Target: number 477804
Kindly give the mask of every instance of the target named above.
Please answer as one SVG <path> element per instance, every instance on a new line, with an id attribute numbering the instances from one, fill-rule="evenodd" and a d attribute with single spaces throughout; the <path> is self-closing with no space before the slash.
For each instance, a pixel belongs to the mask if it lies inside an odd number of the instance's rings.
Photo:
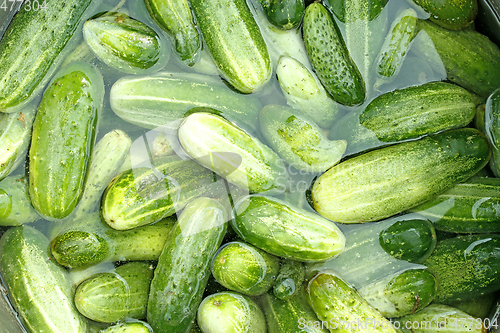
<path id="1" fill-rule="evenodd" d="M 0 6 L 0 10 L 7 11 L 13 11 L 19 3 L 23 4 L 23 5 L 22 9 L 26 11 L 32 11 L 47 10 L 47 7 L 46 0 L 41 1 L 37 0 L 0 0 L 1 4 Z"/>

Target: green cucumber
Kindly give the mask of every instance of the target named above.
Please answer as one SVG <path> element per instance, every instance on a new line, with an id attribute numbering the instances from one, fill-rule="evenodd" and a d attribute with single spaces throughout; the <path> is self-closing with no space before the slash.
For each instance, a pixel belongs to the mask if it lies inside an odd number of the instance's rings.
<path id="1" fill-rule="evenodd" d="M 471 299 L 485 294 L 500 290 L 500 277 L 498 273 L 498 266 L 500 251 L 500 236 L 493 234 L 482 234 L 484 235 L 472 234 L 474 235 L 459 236 L 452 238 L 445 239 L 439 242 L 431 255 L 424 263 L 437 278 L 439 287 L 437 296 L 435 300 L 438 303 L 449 303 L 455 301 Z"/>
<path id="2" fill-rule="evenodd" d="M 248 244 L 241 242 L 230 242 L 222 246 L 212 260 L 212 265 L 211 269 L 214 277 L 221 285 L 230 290 L 249 296 L 258 296 L 268 291 L 273 285 L 280 268 L 280 259 Z"/>
<path id="3" fill-rule="evenodd" d="M 326 327 L 332 332 L 352 332 L 356 330 L 364 330 L 370 332 L 396 332 L 389 321 L 383 317 L 380 313 L 367 303 L 357 291 L 333 271 L 325 271 L 318 274 L 308 281 L 306 288 L 306 297 L 309 304 L 317 315 L 319 320 L 326 323 Z"/>
<path id="4" fill-rule="evenodd" d="M 359 289 L 359 293 L 367 302 L 381 313 L 385 317 L 390 318 L 399 317 L 414 313 L 424 308 L 432 302 L 437 293 L 438 283 L 435 277 L 426 269 L 421 268 L 419 269 L 410 269 L 391 274 L 377 281 L 375 281 Z"/>
<path id="5" fill-rule="evenodd" d="M 20 111 L 9 114 L 0 114 L 0 181 L 7 176 L 13 171 L 26 159 L 26 152 L 31 139 L 31 135 L 32 127 L 35 116 L 36 106 L 32 104 L 25 107 Z"/>
<path id="6" fill-rule="evenodd" d="M 320 128 L 314 122 L 303 116 L 295 110 L 285 106 L 269 104 L 262 109 L 259 115 L 260 127 L 263 135 L 270 146 L 290 165 L 299 170 L 303 170 L 307 172 L 324 172 L 332 166 L 338 163 L 346 150 L 347 144 L 345 140 L 330 141 L 325 136 Z"/>
<path id="7" fill-rule="evenodd" d="M 19 110 L 41 92 L 66 56 L 77 41 L 78 34 L 76 34 L 87 14 L 86 10 L 90 12 L 95 7 L 90 0 L 71 0 L 67 1 L 45 0 L 45 9 L 37 10 L 30 10 L 31 3 L 26 2 L 11 22 L 0 42 L 0 112 L 12 113 Z M 100 1 L 94 1 L 95 5 Z"/>
<path id="8" fill-rule="evenodd" d="M 125 231 L 118 231 L 111 228 L 101 221 L 99 214 L 95 213 L 75 221 L 68 221 L 53 232 L 54 236 L 50 245 L 51 253 L 58 263 L 66 267 L 75 268 L 85 268 L 102 262 L 132 260 L 157 260 L 161 252 L 175 221 L 172 217 L 154 224 Z"/>
<path id="9" fill-rule="evenodd" d="M 387 4 L 388 0 L 364 0 L 364 2 L 360 2 L 364 10 L 361 14 L 364 14 L 361 18 L 365 20 L 372 21 L 378 17 Z M 349 14 L 345 12 L 350 9 L 348 1 L 344 0 L 325 0 L 324 2 L 326 7 L 333 12 L 337 19 L 341 22 L 346 23 L 349 19 Z"/>
<path id="10" fill-rule="evenodd" d="M 346 223 L 355 223 L 376 221 L 404 211 L 428 200 L 456 184 L 469 178 L 488 163 L 491 153 L 485 137 L 477 129 L 457 129 L 426 137 L 419 140 L 401 143 L 369 152 L 347 160 L 333 167 L 317 179 L 312 188 L 311 194 L 315 210 L 320 214 L 334 221 Z"/>
<path id="11" fill-rule="evenodd" d="M 198 325 L 203 332 L 223 332 L 246 333 L 266 333 L 266 323 L 264 315 L 258 305 L 248 297 L 234 292 L 221 292 L 206 297 L 201 303 L 198 310 L 197 319 Z"/>
<path id="12" fill-rule="evenodd" d="M 190 2 L 198 24 L 208 48 L 217 67 L 224 78 L 237 90 L 243 93 L 251 93 L 263 86 L 270 80 L 272 72 L 271 63 L 266 44 L 245 0 L 191 0 Z"/>
<path id="13" fill-rule="evenodd" d="M 150 285 L 153 274 L 153 266 L 146 262 L 130 262 L 119 267 L 113 272 L 97 274 L 82 282 L 75 291 L 75 305 L 79 312 L 89 319 L 100 322 L 111 323 L 128 318 L 145 319 Z"/>
<path id="14" fill-rule="evenodd" d="M 490 167 L 496 177 L 500 177 L 500 89 L 497 89 L 488 97 L 485 108 L 484 121 L 484 131 L 487 136 L 492 147 L 492 158 L 490 162 Z"/>
<path id="15" fill-rule="evenodd" d="M 25 177 L 15 176 L 10 176 L 0 181 L 0 226 L 15 226 L 27 223 L 35 222 L 41 218 L 31 205 L 27 192 L 28 188 L 27 182 Z"/>
<path id="16" fill-rule="evenodd" d="M 191 201 L 186 207 L 178 219 L 178 223 L 172 230 L 160 256 L 158 262 L 151 285 L 147 310 L 147 318 L 154 331 L 166 333 L 171 332 L 186 332 L 190 327 L 195 317 L 210 275 L 210 261 L 221 244 L 226 231 L 227 214 L 223 206 L 212 199 L 203 197 Z"/>
<path id="17" fill-rule="evenodd" d="M 256 138 L 222 117 L 215 114 L 201 112 L 192 114 L 185 118 L 178 130 L 178 138 L 183 148 L 188 154 L 202 165 L 214 171 L 226 179 L 227 181 L 251 192 L 275 191 L 287 184 L 288 174 L 283 162 L 275 152 Z"/>
<path id="18" fill-rule="evenodd" d="M 283 259 L 281 262 L 279 273 L 273 286 L 273 295 L 282 300 L 287 300 L 297 295 L 301 291 L 304 282 L 305 274 L 305 268 L 303 263 L 295 261 Z"/>
<path id="19" fill-rule="evenodd" d="M 257 121 L 253 125 L 247 119 L 257 119 L 261 106 L 255 97 L 238 94 L 226 86 L 217 78 L 207 75 L 188 73 L 173 73 L 161 72 L 154 75 L 141 77 L 131 76 L 122 78 L 113 84 L 110 93 L 110 103 L 113 110 L 120 118 L 139 126 L 152 129 L 183 118 L 186 112 L 195 107 L 206 107 L 218 110 L 225 117 L 232 121 L 236 121 L 256 128 Z"/>
<path id="20" fill-rule="evenodd" d="M 438 64 L 442 63 L 446 72 L 447 79 L 486 99 L 495 89 L 500 86 L 500 48 L 485 36 L 473 30 L 469 29 L 458 31 L 452 31 L 441 27 L 431 22 L 420 20 L 418 22 L 418 29 L 424 31 L 428 36 L 432 42 L 432 47 L 436 50 L 441 61 L 438 60 Z M 419 53 L 427 51 L 416 48 L 411 48 Z"/>
<path id="21" fill-rule="evenodd" d="M 9 293 L 10 299 L 23 323 L 26 330 L 30 332 L 87 333 L 87 321 L 78 312 L 73 303 L 71 282 L 65 269 L 55 263 L 49 256 L 47 252 L 49 241 L 42 233 L 33 228 L 26 226 L 20 226 L 11 228 L 5 232 L 0 240 L 0 273 Z"/>
<path id="22" fill-rule="evenodd" d="M 153 331 L 149 324 L 145 322 L 139 321 L 130 321 L 128 322 L 124 322 L 111 326 L 106 329 L 101 331 L 101 333 L 153 333 Z"/>
<path id="23" fill-rule="evenodd" d="M 481 233 L 500 232 L 500 179 L 496 178 L 477 178 L 458 184 L 448 190 L 409 210 L 409 211 L 418 213 L 428 218 L 434 225 L 437 230 L 458 233 Z"/>
<path id="24" fill-rule="evenodd" d="M 126 73 L 139 74 L 149 69 L 159 69 L 165 66 L 168 61 L 169 55 L 158 34 L 151 28 L 145 24 L 130 17 L 123 13 L 113 13 L 105 13 L 105 14 L 86 21 L 83 27 L 83 34 L 85 41 L 98 58 L 112 68 L 117 69 Z"/>
<path id="25" fill-rule="evenodd" d="M 293 29 L 297 28 L 301 22 L 304 14 L 305 6 L 304 0 L 259 0 L 266 15 L 270 23 L 271 23 L 278 28 L 286 30 Z"/>
<path id="26" fill-rule="evenodd" d="M 490 312 L 496 299 L 495 292 L 490 294 L 484 295 L 468 300 L 464 301 L 452 302 L 451 306 L 468 314 L 476 318 L 486 318 Z"/>
<path id="27" fill-rule="evenodd" d="M 312 119 L 319 126 L 323 128 L 330 128 L 338 118 L 339 109 L 338 104 L 331 99 L 318 79 L 306 66 L 290 56 L 284 55 L 279 58 L 276 73 L 281 89 L 287 100 L 287 104 L 292 107 L 299 110 L 306 116 Z"/>
<path id="28" fill-rule="evenodd" d="M 463 0 L 455 1 L 447 0 L 443 1 L 431 0 L 413 0 L 413 2 L 427 13 L 430 14 L 429 20 L 444 28 L 451 30 L 461 30 L 470 26 L 476 18 L 478 11 L 478 0 Z"/>
<path id="29" fill-rule="evenodd" d="M 283 258 L 299 261 L 323 261 L 333 258 L 343 251 L 345 244 L 345 236 L 334 223 L 306 210 L 289 206 L 285 202 L 271 197 L 252 195 L 243 198 L 236 203 L 234 208 L 235 218 L 231 221 L 233 230 L 245 241 L 267 252 Z"/>
<path id="30" fill-rule="evenodd" d="M 349 106 L 360 105 L 365 99 L 366 87 L 358 68 L 350 56 L 339 29 L 337 25 L 326 8 L 320 3 L 313 3 L 306 8 L 303 23 L 303 36 L 307 51 L 314 70 L 325 89 L 336 102 Z"/>
<path id="31" fill-rule="evenodd" d="M 193 20 L 193 16 L 187 0 L 143 0 L 151 17 L 158 25 L 162 29 L 173 39 L 174 49 L 181 60 L 189 66 L 193 66 L 199 59 L 201 54 L 201 43 L 200 36 Z"/>
<path id="32" fill-rule="evenodd" d="M 70 215 L 77 205 L 82 195 L 96 135 L 96 127 L 103 101 L 104 85 L 100 72 L 89 64 L 74 62 L 60 70 L 51 81 L 43 96 L 35 118 L 29 155 L 29 194 L 34 208 L 47 219 L 61 219 Z"/>

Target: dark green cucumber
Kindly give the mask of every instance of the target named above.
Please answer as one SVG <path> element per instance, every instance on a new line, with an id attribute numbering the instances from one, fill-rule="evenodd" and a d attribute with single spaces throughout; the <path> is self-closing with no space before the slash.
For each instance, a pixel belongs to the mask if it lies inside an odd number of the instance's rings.
<path id="1" fill-rule="evenodd" d="M 0 112 L 15 112 L 31 101 L 43 88 L 55 72 L 74 43 L 70 41 L 73 37 L 85 18 L 87 9 L 92 10 L 92 0 L 71 0 L 67 1 L 45 0 L 45 9 L 37 10 L 31 9 L 31 3 L 26 2 L 11 22 L 0 42 Z"/>
<path id="2" fill-rule="evenodd" d="M 484 129 L 485 133 L 489 140 L 492 147 L 492 158 L 490 162 L 490 167 L 496 177 L 500 177 L 500 89 L 497 89 L 488 97 L 485 108 L 484 119 Z"/>
<path id="3" fill-rule="evenodd" d="M 406 142 L 372 151 L 347 160 L 333 167 L 317 179 L 312 188 L 311 193 L 314 207 L 318 213 L 334 221 L 346 223 L 354 223 L 376 221 L 404 211 L 424 202 L 441 193 L 458 183 L 468 179 L 487 164 L 491 155 L 490 148 L 484 135 L 476 129 L 458 129 L 448 131 L 411 142 Z"/>
<path id="4" fill-rule="evenodd" d="M 476 178 L 459 184 L 423 203 L 409 210 L 409 211 L 418 213 L 428 218 L 434 225 L 437 230 L 458 233 L 481 233 L 500 232 L 500 179 L 496 178 Z"/>
<path id="5" fill-rule="evenodd" d="M 473 0 L 413 0 L 414 3 L 423 9 L 426 13 L 430 14 L 429 19 L 435 23 L 449 30 L 461 30 L 469 26 L 473 22 L 477 15 L 478 11 L 478 0 Z"/>
<path id="6" fill-rule="evenodd" d="M 128 318 L 145 319 L 149 292 L 151 280 L 153 276 L 153 267 L 150 263 L 144 262 L 130 262 L 119 267 L 113 272 L 98 274 L 82 282 L 76 290 L 74 299 L 76 307 L 81 314 L 94 321 L 111 323 Z"/>
<path id="7" fill-rule="evenodd" d="M 50 246 L 52 254 L 58 263 L 66 267 L 77 268 L 88 267 L 102 262 L 132 260 L 157 260 L 161 252 L 175 221 L 173 218 L 167 218 L 155 224 L 124 231 L 116 231 L 101 221 L 99 214 L 95 213 L 75 221 L 68 221 L 53 231 L 54 235 Z"/>
<path id="8" fill-rule="evenodd" d="M 233 230 L 245 241 L 267 252 L 283 258 L 299 261 L 322 261 L 333 258 L 343 251 L 345 244 L 345 236 L 334 223 L 308 211 L 291 206 L 280 200 L 270 197 L 254 195 L 245 197 L 237 202 L 234 209 L 235 217 L 231 222 Z"/>
<path id="9" fill-rule="evenodd" d="M 363 0 L 361 6 L 368 9 L 365 12 L 366 17 L 362 17 L 362 19 L 371 21 L 378 17 L 384 8 L 388 1 L 389 0 Z M 333 12 L 338 20 L 344 23 L 347 21 L 346 12 L 349 8 L 349 1 L 343 0 L 325 0 L 324 2 L 326 7 Z"/>
<path id="10" fill-rule="evenodd" d="M 362 77 L 356 65 L 350 57 L 339 29 L 337 25 L 326 8 L 320 3 L 313 3 L 306 8 L 303 23 L 303 36 L 307 51 L 313 68 L 326 90 L 336 102 L 349 106 L 360 105 L 365 99 L 366 88 Z"/>
<path id="11" fill-rule="evenodd" d="M 249 296 L 258 296 L 268 291 L 273 285 L 280 268 L 280 259 L 248 244 L 241 242 L 230 242 L 221 247 L 213 258 L 211 270 L 214 277 L 221 285 L 233 291 Z"/>
<path id="12" fill-rule="evenodd" d="M 305 6 L 304 0 L 259 0 L 268 19 L 270 23 L 271 23 L 278 28 L 287 30 L 296 28 L 301 22 L 304 14 Z"/>
<path id="13" fill-rule="evenodd" d="M 221 244 L 225 234 L 227 217 L 223 206 L 211 199 L 203 197 L 190 202 L 179 217 L 178 223 L 172 230 L 158 261 L 151 285 L 147 310 L 147 319 L 154 331 L 166 333 L 171 332 L 186 332 L 190 327 L 202 298 L 210 273 L 210 261 Z"/>
<path id="14" fill-rule="evenodd" d="M 495 293 L 490 293 L 492 294 L 483 295 L 469 300 L 463 301 L 452 302 L 451 306 L 468 314 L 476 318 L 487 318 L 495 302 L 496 298 Z"/>
<path id="15" fill-rule="evenodd" d="M 29 198 L 27 194 L 28 190 L 27 182 L 25 177 L 14 176 L 10 176 L 0 181 L 0 226 L 14 226 L 33 222 L 38 220 L 41 218 L 31 205 Z"/>
<path id="16" fill-rule="evenodd" d="M 141 321 L 129 321 L 125 322 L 122 322 L 115 325 L 111 326 L 104 330 L 100 331 L 100 333 L 153 333 L 153 331 L 151 327 L 145 322 Z"/>
<path id="17" fill-rule="evenodd" d="M 100 72 L 89 64 L 74 62 L 60 70 L 51 81 L 43 96 L 35 118 L 29 155 L 29 194 L 34 208 L 44 217 L 50 219 L 61 219 L 66 217 L 74 210 L 82 195 L 92 154 L 96 133 L 96 127 L 103 101 L 104 85 Z"/>
<path id="18" fill-rule="evenodd" d="M 200 36 L 193 20 L 193 16 L 187 0 L 143 0 L 151 17 L 158 25 L 162 29 L 174 40 L 174 48 L 179 57 L 183 61 L 189 66 L 193 66 L 199 59 L 201 55 L 201 41 Z"/>
<path id="19" fill-rule="evenodd" d="M 481 235 L 469 235 L 450 238 L 440 241 L 431 255 L 424 263 L 428 268 L 437 278 L 439 287 L 437 296 L 435 301 L 439 303 L 449 303 L 455 301 L 471 299 L 478 296 L 500 290 L 500 278 L 498 265 L 500 253 L 500 236 L 495 234 L 485 234 Z"/>
<path id="20" fill-rule="evenodd" d="M 46 252 L 50 242 L 42 233 L 33 228 L 26 226 L 12 227 L 5 232 L 0 240 L 0 273 L 9 293 L 10 298 L 28 332 L 87 333 L 87 321 L 78 312 L 73 303 L 72 294 L 72 286 L 66 270 L 53 261 Z"/>
<path id="21" fill-rule="evenodd" d="M 447 75 L 447 79 L 479 95 L 485 99 L 496 89 L 500 86 L 500 48 L 485 36 L 471 29 L 466 29 L 459 31 L 452 31 L 441 27 L 431 22 L 420 20 L 417 22 L 419 30 L 424 30 L 432 42 L 435 49 L 441 60 Z M 426 50 L 415 50 L 419 52 Z"/>
<path id="22" fill-rule="evenodd" d="M 271 61 L 265 42 L 245 0 L 191 0 L 190 2 L 198 24 L 208 48 L 217 67 L 224 78 L 241 93 L 250 93 L 258 89 L 270 80 L 272 72 Z"/>
<path id="23" fill-rule="evenodd" d="M 282 300 L 287 300 L 298 294 L 302 289 L 304 281 L 305 275 L 305 269 L 303 263 L 295 261 L 283 259 L 281 262 L 279 273 L 273 286 L 273 295 Z"/>

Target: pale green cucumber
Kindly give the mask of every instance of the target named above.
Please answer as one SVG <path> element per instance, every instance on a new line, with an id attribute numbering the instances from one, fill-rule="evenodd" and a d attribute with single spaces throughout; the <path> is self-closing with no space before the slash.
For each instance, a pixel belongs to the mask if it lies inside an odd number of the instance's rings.
<path id="1" fill-rule="evenodd" d="M 237 90 L 243 93 L 251 93 L 263 86 L 270 80 L 272 72 L 271 62 L 266 44 L 245 0 L 191 0 L 190 2 L 204 39 L 215 63 L 223 77 Z"/>
<path id="2" fill-rule="evenodd" d="M 153 333 L 153 331 L 149 324 L 145 322 L 139 321 L 127 321 L 129 322 L 124 322 L 116 324 L 107 328 L 107 329 L 101 331 L 101 333 Z"/>
<path id="3" fill-rule="evenodd" d="M 485 108 L 484 121 L 484 131 L 489 140 L 492 147 L 492 158 L 490 162 L 490 167 L 496 177 L 500 177 L 500 88 L 496 90 L 488 97 Z"/>
<path id="4" fill-rule="evenodd" d="M 268 104 L 264 107 L 259 114 L 260 127 L 266 141 L 287 163 L 297 169 L 312 173 L 317 172 L 323 172 L 339 162 L 345 151 L 348 143 L 344 140 L 331 141 L 327 139 L 320 128 L 314 122 L 303 116 L 295 110 L 285 106 Z"/>
<path id="5" fill-rule="evenodd" d="M 10 176 L 0 181 L 0 226 L 15 226 L 36 221 L 41 218 L 31 205 L 28 195 L 27 196 L 28 188 L 26 177 L 16 176 Z"/>
<path id="6" fill-rule="evenodd" d="M 76 61 L 87 62 L 91 62 L 95 57 L 94 53 L 91 50 L 85 41 L 82 41 L 81 43 L 76 46 L 70 54 L 68 54 L 61 65 L 62 68 L 72 62 Z"/>
<path id="7" fill-rule="evenodd" d="M 279 59 L 276 71 L 277 76 L 281 89 L 287 100 L 287 104 L 292 107 L 299 110 L 305 115 L 315 121 L 317 125 L 323 128 L 330 128 L 338 118 L 339 109 L 337 103 L 331 99 L 318 79 L 305 65 L 294 58 L 283 54 Z"/>
<path id="8" fill-rule="evenodd" d="M 288 178 L 288 173 L 282 161 L 276 153 L 259 140 L 220 116 L 203 112 L 192 114 L 185 118 L 178 130 L 179 141 L 188 154 L 204 166 L 223 176 L 227 181 L 252 192 L 261 192 L 275 190 L 286 185 Z"/>
<path id="9" fill-rule="evenodd" d="M 74 62 L 60 70 L 54 77 L 45 91 L 35 117 L 29 154 L 29 194 L 34 208 L 47 219 L 61 219 L 70 215 L 77 205 L 82 196 L 90 162 L 96 134 L 96 127 L 103 101 L 104 85 L 100 72 L 89 64 Z"/>
<path id="10" fill-rule="evenodd" d="M 26 226 L 12 227 L 5 232 L 0 240 L 0 274 L 7 288 L 11 301 L 18 313 L 27 331 L 35 333 L 43 332 L 64 333 L 87 333 L 87 322 L 84 317 L 79 314 L 73 303 L 72 287 L 66 270 L 53 261 L 48 254 L 49 240 L 40 232 L 33 228 Z"/>
<path id="11" fill-rule="evenodd" d="M 305 275 L 305 269 L 303 263 L 295 261 L 282 259 L 279 273 L 273 286 L 273 294 L 278 298 L 282 300 L 287 300 L 298 295 L 301 291 L 303 286 Z"/>

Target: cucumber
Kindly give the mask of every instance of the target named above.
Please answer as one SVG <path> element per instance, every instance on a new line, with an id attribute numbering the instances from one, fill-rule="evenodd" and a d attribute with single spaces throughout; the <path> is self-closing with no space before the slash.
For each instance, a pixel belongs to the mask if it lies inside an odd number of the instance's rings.
<path id="1" fill-rule="evenodd" d="M 328 11 L 321 3 L 312 3 L 306 9 L 303 21 L 303 37 L 310 60 L 313 68 L 328 94 L 338 103 L 349 106 L 353 106 L 361 104 L 365 99 L 366 87 L 358 68 L 350 56 L 338 27 Z"/>
<path id="2" fill-rule="evenodd" d="M 347 144 L 345 140 L 330 141 L 325 136 L 322 131 L 316 124 L 293 109 L 285 106 L 269 104 L 262 109 L 259 115 L 260 126 L 262 134 L 270 146 L 291 166 L 299 170 L 310 172 L 324 172 L 332 166 L 338 163 L 346 150 Z"/>
<path id="3" fill-rule="evenodd" d="M 186 65 L 193 66 L 199 60 L 201 53 L 201 43 L 200 36 L 193 20 L 193 16 L 187 0 L 143 0 L 151 17 L 158 25 L 162 29 L 173 39 L 175 52 Z"/>
<path id="4" fill-rule="evenodd" d="M 388 0 L 364 0 L 363 2 L 359 2 L 365 7 L 363 13 L 362 11 L 363 16 L 361 18 L 365 20 L 372 21 L 378 17 L 387 4 Z M 349 14 L 345 12 L 350 9 L 349 6 L 349 2 L 345 0 L 325 0 L 324 2 L 326 7 L 331 11 L 340 22 L 346 23 L 349 19 Z"/>
<path id="5" fill-rule="evenodd" d="M 375 221 L 397 214 L 426 201 L 456 184 L 469 178 L 486 165 L 489 160 L 491 153 L 485 137 L 477 129 L 459 129 L 448 131 L 421 139 L 375 150 L 347 160 L 333 167 L 317 179 L 312 188 L 311 194 L 315 210 L 325 218 L 344 223 L 355 223 Z"/>
<path id="6" fill-rule="evenodd" d="M 251 192 L 275 191 L 286 186 L 288 179 L 288 174 L 283 162 L 276 153 L 260 141 L 229 121 L 218 115 L 201 112 L 192 114 L 185 118 L 179 127 L 178 132 L 179 141 L 186 152 L 203 166 L 212 170 L 226 179 L 227 181 Z"/>
<path id="7" fill-rule="evenodd" d="M 145 262 L 130 262 L 116 268 L 114 272 L 97 274 L 82 282 L 76 290 L 74 299 L 75 305 L 79 312 L 89 319 L 100 322 L 111 323 L 128 318 L 145 319 L 150 285 L 153 274 L 153 266 Z"/>
<path id="8" fill-rule="evenodd" d="M 141 77 L 133 76 L 124 77 L 114 83 L 110 92 L 110 104 L 114 112 L 122 119 L 142 127 L 153 129 L 182 118 L 188 110 L 197 107 L 208 107 L 220 111 L 222 115 L 232 121 L 238 121 L 243 124 L 248 123 L 252 128 L 256 128 L 257 121 L 253 125 L 247 119 L 257 119 L 261 106 L 254 96 L 244 96 L 233 91 L 225 85 L 217 78 L 206 75 L 189 73 L 173 73 L 161 72 L 154 75 Z"/>
<path id="9" fill-rule="evenodd" d="M 496 89 L 500 86 L 500 50 L 498 46 L 491 41 L 485 36 L 473 30 L 469 29 L 458 31 L 452 31 L 441 27 L 431 22 L 420 20 L 417 22 L 419 30 L 423 30 L 429 37 L 441 61 L 437 62 L 443 64 L 448 80 L 461 86 L 474 93 L 486 98 Z M 424 50 L 414 49 L 419 53 L 426 51 Z"/>
<path id="10" fill-rule="evenodd" d="M 67 1 L 47 0 L 44 4 L 46 10 L 30 10 L 31 3 L 26 2 L 9 25 L 0 42 L 0 111 L 9 113 L 18 111 L 36 97 L 46 85 L 77 40 L 78 35 L 76 31 L 80 29 L 87 14 L 86 10 L 91 11 L 99 1 L 83 0 L 71 0 Z"/>
<path id="11" fill-rule="evenodd" d="M 308 281 L 306 288 L 306 297 L 309 304 L 317 315 L 319 320 L 326 323 L 326 327 L 332 332 L 352 332 L 356 330 L 365 330 L 371 332 L 396 332 L 391 323 L 386 319 L 363 299 L 357 291 L 333 271 L 325 271 L 318 274 Z"/>
<path id="12" fill-rule="evenodd" d="M 464 301 L 452 302 L 451 306 L 468 314 L 476 318 L 486 318 L 490 312 L 496 299 L 495 292 L 490 294 L 484 295 L 468 300 Z"/>
<path id="13" fill-rule="evenodd" d="M 133 74 L 140 74 L 147 70 L 151 71 L 155 69 L 157 70 L 165 66 L 168 61 L 169 55 L 166 48 L 157 33 L 151 28 L 145 24 L 128 16 L 124 13 L 120 12 L 109 13 L 109 12 L 85 22 L 83 29 L 83 34 L 85 41 L 98 58 L 112 68 L 117 69 L 123 72 Z"/>
<path id="14" fill-rule="evenodd" d="M 26 157 L 26 152 L 31 139 L 31 134 L 33 122 L 35 117 L 36 107 L 33 103 L 25 107 L 21 111 L 8 114 L 4 114 L 0 113 L 0 180 L 4 179 L 7 176 L 13 171 L 16 170 L 19 165 L 25 161 Z"/>
<path id="15" fill-rule="evenodd" d="M 191 5 L 201 32 L 214 61 L 222 76 L 237 90 L 243 93 L 252 93 L 264 85 L 270 80 L 272 72 L 271 62 L 265 42 L 245 0 L 190 0 Z"/>
<path id="16" fill-rule="evenodd" d="M 23 323 L 25 328 L 29 332 L 56 332 L 65 333 L 69 332 L 82 333 L 87 332 L 87 321 L 78 312 L 73 303 L 71 282 L 65 269 L 56 264 L 48 255 L 47 250 L 50 241 L 40 232 L 33 228 L 26 226 L 20 226 L 11 228 L 5 232 L 0 240 L 0 273 L 9 293 L 10 299 Z"/>
<path id="17" fill-rule="evenodd" d="M 391 274 L 377 281 L 375 281 L 359 289 L 360 294 L 367 302 L 381 313 L 385 317 L 390 318 L 399 317 L 417 312 L 430 304 L 437 294 L 438 283 L 435 277 L 426 269 L 421 268 L 419 269 L 410 269 Z"/>
<path id="18" fill-rule="evenodd" d="M 345 236 L 334 223 L 306 210 L 289 206 L 285 202 L 271 197 L 252 195 L 243 198 L 236 203 L 234 209 L 235 218 L 231 222 L 232 229 L 245 241 L 271 254 L 284 258 L 299 261 L 323 261 L 333 258 L 343 251 L 345 244 Z"/>
<path id="19" fill-rule="evenodd" d="M 286 30 L 293 29 L 297 28 L 301 22 L 304 14 L 305 9 L 305 5 L 304 0 L 259 0 L 266 15 L 270 23 L 271 23 L 278 28 Z"/>
<path id="20" fill-rule="evenodd" d="M 222 246 L 212 260 L 212 265 L 211 270 L 214 277 L 221 285 L 230 290 L 249 296 L 257 296 L 267 292 L 273 285 L 280 268 L 280 259 L 248 244 L 241 242 L 230 242 Z"/>
<path id="21" fill-rule="evenodd" d="M 493 172 L 495 176 L 500 178 L 500 89 L 497 89 L 488 97 L 485 108 L 484 123 L 484 131 L 489 140 L 492 147 L 492 158 L 490 162 L 490 167 Z"/>
<path id="22" fill-rule="evenodd" d="M 277 76 L 281 89 L 287 100 L 287 104 L 292 107 L 299 110 L 306 116 L 312 119 L 319 126 L 323 128 L 330 128 L 338 118 L 339 111 L 338 104 L 331 99 L 318 79 L 310 70 L 296 59 L 286 55 L 282 55 L 279 59 L 276 71 Z"/>
<path id="23" fill-rule="evenodd" d="M 496 178 L 477 178 L 458 184 L 448 190 L 409 210 L 409 211 L 418 213 L 428 218 L 434 225 L 437 230 L 458 233 L 481 233 L 500 232 L 500 179 Z"/>
<path id="24" fill-rule="evenodd" d="M 184 332 L 188 331 L 195 317 L 210 275 L 210 261 L 221 244 L 225 234 L 227 217 L 224 207 L 212 199 L 201 197 L 190 202 L 179 217 L 178 223 L 172 230 L 158 261 L 151 284 L 147 312 L 147 321 L 156 332 Z"/>
<path id="25" fill-rule="evenodd" d="M 124 322 L 111 326 L 106 329 L 101 331 L 101 333 L 153 333 L 153 331 L 151 327 L 146 322 L 138 321 L 132 321 L 130 322 Z"/>
<path id="26" fill-rule="evenodd" d="M 34 208 L 47 219 L 61 219 L 70 215 L 80 200 L 82 195 L 96 135 L 96 127 L 103 101 L 104 85 L 100 72 L 89 64 L 75 62 L 60 70 L 51 81 L 43 96 L 35 118 L 29 155 L 29 194 Z"/>
<path id="27" fill-rule="evenodd" d="M 0 181 L 0 226 L 15 226 L 23 224 L 35 222 L 41 218 L 31 205 L 27 192 L 28 187 L 26 178 L 22 176 L 10 176 Z"/>
<path id="28" fill-rule="evenodd" d="M 281 261 L 279 273 L 273 286 L 273 295 L 282 300 L 287 300 L 297 295 L 302 289 L 304 281 L 305 275 L 305 268 L 303 263 L 285 259 Z"/>
<path id="29" fill-rule="evenodd" d="M 470 26 L 476 18 L 478 11 L 478 1 L 474 0 L 447 1 L 425 0 L 413 0 L 414 3 L 430 15 L 429 20 L 444 28 L 451 30 L 461 30 Z"/>
<path id="30" fill-rule="evenodd" d="M 500 236 L 493 234 L 484 234 L 482 235 L 474 234 L 445 239 L 439 242 L 431 255 L 424 263 L 437 278 L 439 287 L 437 296 L 435 302 L 447 304 L 454 301 L 467 300 L 496 291 L 500 289 L 500 279 L 497 266 L 499 253 L 500 240 Z"/>
<path id="31" fill-rule="evenodd" d="M 258 305 L 248 297 L 234 292 L 221 292 L 206 297 L 201 303 L 198 310 L 197 319 L 198 325 L 203 332 L 223 332 L 246 333 L 267 333 L 265 317 Z"/>
<path id="32" fill-rule="evenodd" d="M 175 221 L 173 218 L 167 218 L 155 224 L 124 231 L 118 231 L 111 228 L 101 221 L 99 214 L 95 213 L 75 221 L 68 221 L 60 227 L 53 231 L 54 236 L 50 245 L 51 252 L 56 261 L 63 266 L 73 268 L 85 268 L 102 262 L 131 260 L 157 260 L 161 252 Z"/>

